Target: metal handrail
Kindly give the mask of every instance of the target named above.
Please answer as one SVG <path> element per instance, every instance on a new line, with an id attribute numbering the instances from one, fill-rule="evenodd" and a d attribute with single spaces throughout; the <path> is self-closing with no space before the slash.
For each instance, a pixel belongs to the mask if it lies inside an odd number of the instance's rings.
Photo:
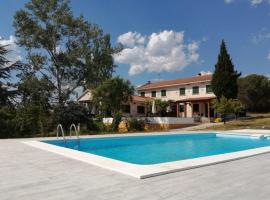
<path id="1" fill-rule="evenodd" d="M 78 146 L 80 143 L 79 133 L 75 124 L 71 124 L 69 131 L 70 131 L 70 139 L 72 136 L 72 128 L 74 128 L 75 133 L 77 137 Z"/>
<path id="2" fill-rule="evenodd" d="M 66 147 L 66 141 L 65 134 L 63 128 L 61 124 L 58 124 L 57 127 L 57 139 L 59 139 L 59 129 L 61 131 L 62 135 L 65 145 Z"/>

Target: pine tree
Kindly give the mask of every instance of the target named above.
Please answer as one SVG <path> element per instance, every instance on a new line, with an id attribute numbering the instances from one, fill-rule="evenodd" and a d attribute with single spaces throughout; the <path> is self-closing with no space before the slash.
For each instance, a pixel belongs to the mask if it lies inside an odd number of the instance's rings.
<path id="1" fill-rule="evenodd" d="M 231 59 L 230 55 L 228 54 L 224 40 L 222 40 L 220 48 L 220 52 L 218 57 L 218 61 L 216 65 L 215 64 L 215 69 L 212 80 L 212 85 L 213 91 L 219 100 L 222 96 L 223 96 L 229 99 L 231 98 L 233 99 L 237 98 L 238 88 L 237 84 L 237 80 L 238 78 L 241 74 L 234 70 L 234 66 Z"/>

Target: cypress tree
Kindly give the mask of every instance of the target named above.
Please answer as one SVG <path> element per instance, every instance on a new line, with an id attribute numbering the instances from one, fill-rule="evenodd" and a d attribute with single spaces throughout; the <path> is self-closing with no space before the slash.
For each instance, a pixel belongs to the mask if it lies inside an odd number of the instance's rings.
<path id="1" fill-rule="evenodd" d="M 234 70 L 234 66 L 231 59 L 230 55 L 228 54 L 224 40 L 222 40 L 220 48 L 220 52 L 218 56 L 218 60 L 215 66 L 215 70 L 213 76 L 211 84 L 214 93 L 217 97 L 219 99 L 223 96 L 226 98 L 231 99 L 229 98 L 233 99 L 237 98 L 238 90 L 237 81 L 238 77 L 242 74 Z"/>

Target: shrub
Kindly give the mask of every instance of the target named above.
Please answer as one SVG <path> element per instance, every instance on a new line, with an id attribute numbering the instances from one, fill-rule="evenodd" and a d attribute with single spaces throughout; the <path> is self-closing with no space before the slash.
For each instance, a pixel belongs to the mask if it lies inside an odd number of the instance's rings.
<path id="1" fill-rule="evenodd" d="M 121 113 L 117 112 L 116 112 L 113 117 L 113 119 L 111 127 L 112 131 L 118 131 L 118 128 L 120 123 L 122 119 Z"/>
<path id="2" fill-rule="evenodd" d="M 145 122 L 142 120 L 136 118 L 132 118 L 128 120 L 128 130 L 131 131 L 143 131 L 144 129 Z"/>
<path id="3" fill-rule="evenodd" d="M 101 120 L 97 119 L 96 120 L 90 119 L 87 124 L 87 130 L 91 131 L 102 132 L 107 132 L 108 130 L 108 128 Z"/>
<path id="4" fill-rule="evenodd" d="M 64 129 L 67 131 L 71 124 L 77 124 L 79 123 L 87 125 L 88 121 L 89 123 L 90 117 L 88 111 L 84 106 L 74 103 L 70 103 L 66 105 L 61 107 L 57 107 L 55 110 L 54 116 L 54 120 L 55 124 L 59 124 L 58 123 L 62 124 Z"/>

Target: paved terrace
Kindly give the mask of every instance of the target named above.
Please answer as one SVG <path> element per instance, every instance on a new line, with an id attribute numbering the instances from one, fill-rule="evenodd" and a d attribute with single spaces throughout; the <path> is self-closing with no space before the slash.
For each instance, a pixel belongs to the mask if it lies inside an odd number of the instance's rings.
<path id="1" fill-rule="evenodd" d="M 270 154 L 266 154 L 239 160 L 185 171 L 165 175 L 142 180 L 137 179 L 74 160 L 52 153 L 28 146 L 20 142 L 24 140 L 15 139 L 13 140 L 0 140 L 0 200 L 13 200 L 18 199 L 35 200 L 66 199 L 75 200 L 79 199 L 83 200 L 87 199 L 96 200 L 135 200 L 139 199 L 148 200 L 159 200 L 164 199 L 173 200 L 203 200 L 207 199 L 220 200 L 239 200 L 265 200 L 270 198 Z"/>

